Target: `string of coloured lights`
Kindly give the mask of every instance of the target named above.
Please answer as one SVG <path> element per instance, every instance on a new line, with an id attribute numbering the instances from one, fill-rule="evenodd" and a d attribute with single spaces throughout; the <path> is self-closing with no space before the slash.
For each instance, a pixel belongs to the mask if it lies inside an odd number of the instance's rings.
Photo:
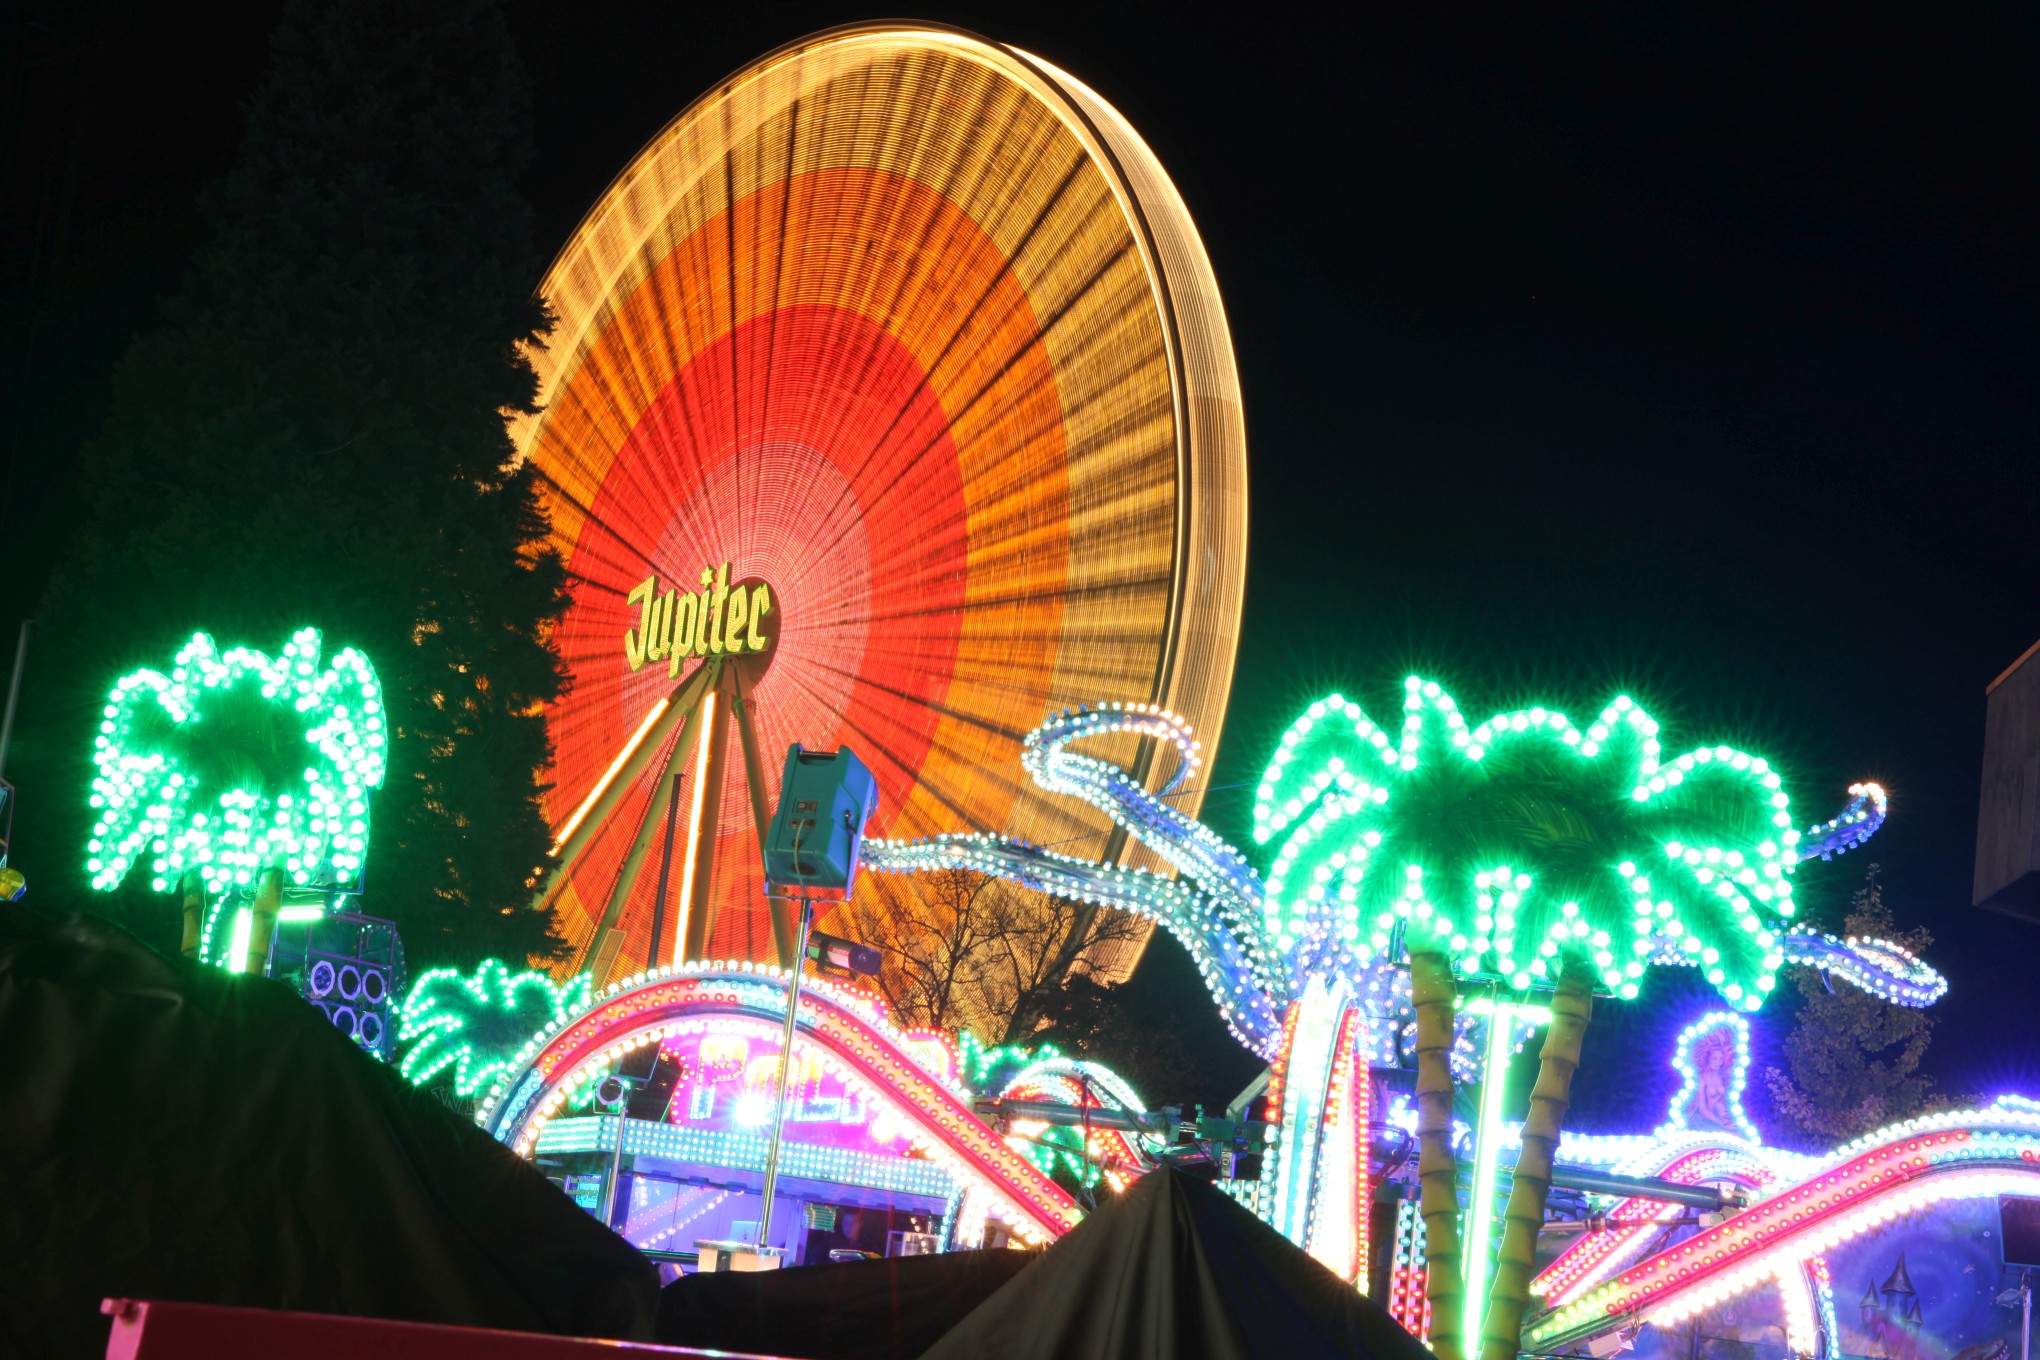
<path id="1" fill-rule="evenodd" d="M 952 1056 L 936 1070 L 917 1055 L 929 1038 L 900 1031 L 887 1021 L 882 1004 L 860 991 L 809 978 L 802 991 L 797 1037 L 830 1073 L 894 1116 L 910 1145 L 964 1186 L 958 1240 L 976 1236 L 971 1215 L 996 1217 L 1029 1242 L 1058 1235 L 1078 1221 L 1076 1204 L 1023 1155 L 976 1118 Z M 551 1122 L 628 1054 L 686 1033 L 742 1032 L 764 1040 L 778 1037 L 785 1013 L 787 973 L 766 965 L 692 963 L 635 975 L 592 995 L 583 1007 L 546 1023 L 499 1074 L 476 1119 L 521 1156 L 533 1155 Z"/>
<path id="2" fill-rule="evenodd" d="M 2040 1115 L 2005 1102 L 1978 1110 L 1951 1111 L 1900 1122 L 1840 1148 L 1812 1176 L 1665 1252 L 1661 1252 L 1553 1310 L 1527 1330 L 1526 1345 L 1539 1350 L 1557 1349 L 1607 1327 L 1609 1320 L 1631 1315 L 1661 1326 L 1670 1325 L 1760 1284 L 1802 1279 L 1814 1259 L 1894 1218 L 1944 1202 L 2007 1194 L 2032 1194 L 2040 1185 Z M 1791 1316 L 1794 1348 L 1811 1354 L 1818 1300 Z"/>
<path id="3" fill-rule="evenodd" d="M 1420 928 L 1449 949 L 1462 976 L 1491 978 L 1519 990 L 1548 983 L 1561 952 L 1581 951 L 1613 994 L 1633 998 L 1646 965 L 1694 965 L 1738 1009 L 1757 1009 L 1786 961 L 1810 964 L 1903 1005 L 1930 1005 L 1946 984 L 1924 963 L 1888 944 L 1793 931 L 1792 871 L 1806 854 L 1828 857 L 1859 845 L 1883 825 L 1887 800 L 1877 785 L 1857 784 L 1843 813 L 1803 834 L 1793 828 L 1782 778 L 1766 759 L 1720 744 L 1664 759 L 1658 721 L 1621 695 L 1583 729 L 1552 708 L 1516 710 L 1471 726 L 1442 687 L 1413 676 L 1405 684 L 1405 721 L 1394 739 L 1342 695 L 1315 702 L 1286 732 L 1256 792 L 1253 835 L 1264 843 L 1282 835 L 1266 881 L 1213 830 L 1162 801 L 1199 766 L 1199 746 L 1182 720 L 1154 705 L 1120 704 L 1064 712 L 1033 730 L 1023 745 L 1022 763 L 1040 788 L 1093 804 L 1178 871 L 1179 878 L 1094 865 L 1003 836 L 963 835 L 867 843 L 865 866 L 877 873 L 911 873 L 955 866 L 1150 917 L 1184 941 L 1232 1030 L 1255 1052 L 1271 1057 L 1280 1043 L 1280 1016 L 1310 976 L 1344 976 L 1385 998 L 1399 935 Z M 1510 816 L 1520 816 L 1523 794 L 1557 787 L 1571 807 L 1597 810 L 1604 824 L 1538 861 Z M 1143 735 L 1174 748 L 1176 767 L 1154 794 L 1120 766 L 1069 750 L 1079 740 L 1117 734 Z M 1517 843 L 1504 864 L 1493 847 Z M 1627 845 L 1611 865 L 1607 844 Z"/>
<path id="4" fill-rule="evenodd" d="M 1164 1140 L 1157 1135 L 1114 1129 L 1091 1129 L 1087 1142 L 1082 1127 L 1054 1127 L 1035 1120 L 1013 1120 L 1009 1141 L 1046 1173 L 1061 1171 L 1088 1187 L 1104 1176 L 1115 1189 L 1123 1186 L 1129 1174 L 1137 1174 L 1155 1163 Z M 979 1089 L 999 1100 L 1043 1101 L 1078 1108 L 1138 1115 L 1146 1112 L 1147 1106 L 1124 1079 L 1104 1065 L 1064 1056 L 1049 1045 L 1039 1056 L 1025 1061 L 998 1085 L 981 1085 Z M 988 1075 L 1000 1064 L 980 1061 L 977 1070 Z M 980 1052 L 981 1059 L 1003 1051 Z M 1007 1049 L 1006 1054 L 1026 1051 Z"/>
<path id="5" fill-rule="evenodd" d="M 1391 1049 L 1409 1021 L 1402 957 L 1419 944 L 1444 954 L 1460 977 L 1517 993 L 1552 985 L 1562 960 L 1590 969 L 1600 990 L 1629 1000 L 1648 966 L 1695 966 L 1736 1010 L 1759 1009 L 1787 961 L 1811 964 L 1903 1005 L 1929 1005 L 1946 987 L 1921 961 L 1882 942 L 1846 940 L 1794 929 L 1793 871 L 1805 857 L 1827 858 L 1859 845 L 1883 825 L 1888 803 L 1877 785 L 1857 784 L 1841 814 L 1802 833 L 1795 828 L 1782 775 L 1764 758 L 1724 744 L 1667 754 L 1658 720 L 1628 696 L 1617 696 L 1585 727 L 1542 705 L 1470 722 L 1440 684 L 1409 676 L 1399 731 L 1377 726 L 1357 704 L 1336 694 L 1311 705 L 1286 731 L 1255 792 L 1253 838 L 1275 849 L 1266 880 L 1213 830 L 1162 801 L 1198 767 L 1201 752 L 1186 722 L 1156 705 L 1114 704 L 1061 712 L 1025 738 L 1021 763 L 1039 788 L 1096 806 L 1177 875 L 1090 865 L 1008 837 L 973 834 L 866 843 L 865 867 L 881 874 L 959 867 L 1151 918 L 1182 940 L 1235 1035 L 1274 1066 L 1258 1209 L 1295 1242 L 1346 1241 L 1353 1210 L 1324 1210 L 1324 1189 L 1345 1174 L 1320 1158 L 1339 1101 L 1332 1079 L 1348 1043 L 1371 1055 Z M 1087 738 L 1143 736 L 1174 752 L 1175 766 L 1153 793 L 1126 768 L 1070 749 Z M 1496 1168 L 1504 1135 L 1497 1108 L 1478 1144 L 1478 1166 Z"/>
<path id="6" fill-rule="evenodd" d="M 1063 712 L 1030 732 L 1023 745 L 1022 764 L 1040 787 L 1096 806 L 1185 876 L 1176 880 L 1138 869 L 1103 866 L 1012 838 L 981 834 L 940 835 L 915 841 L 866 840 L 861 864 L 875 874 L 911 874 L 961 867 L 1081 902 L 1128 911 L 1157 922 L 1185 944 L 1232 1031 L 1247 1047 L 1265 1056 L 1271 1055 L 1289 993 L 1289 982 L 1250 925 L 1258 909 L 1258 878 L 1242 856 L 1204 825 L 1161 800 L 1188 778 L 1202 760 L 1188 724 L 1160 707 L 1135 702 Z M 1067 749 L 1081 739 L 1131 732 L 1169 744 L 1178 761 L 1156 795 L 1120 767 Z"/>
<path id="7" fill-rule="evenodd" d="M 1426 1284 L 1425 1255 L 1427 1236 L 1420 1209 L 1415 1200 L 1397 1200 L 1389 1280 L 1388 1309 L 1393 1318 L 1420 1341 L 1427 1340 L 1432 1311 Z"/>
<path id="8" fill-rule="evenodd" d="M 288 884 L 345 890 L 359 878 L 367 846 L 369 792 L 382 784 L 386 767 L 385 718 L 375 671 L 360 651 L 343 649 L 322 666 L 320 630 L 300 629 L 274 658 L 243 646 L 220 651 L 210 636 L 196 633 L 176 654 L 169 674 L 146 668 L 120 678 L 109 695 L 95 743 L 95 773 L 88 802 L 95 814 L 86 865 L 93 888 L 110 892 L 143 857 L 151 859 L 152 887 L 161 893 L 194 872 L 213 896 L 248 888 L 266 869 L 279 869 Z"/>
<path id="9" fill-rule="evenodd" d="M 488 1087 L 511 1063 L 519 1047 L 541 1028 L 581 1009 L 589 998 L 589 979 L 583 974 L 563 984 L 536 970 L 513 974 L 500 960 L 488 959 L 469 976 L 450 968 L 434 969 L 417 978 L 402 1001 L 398 1043 L 404 1050 L 398 1069 L 409 1080 L 419 1085 L 452 1067 L 455 1093 L 466 1097 Z"/>

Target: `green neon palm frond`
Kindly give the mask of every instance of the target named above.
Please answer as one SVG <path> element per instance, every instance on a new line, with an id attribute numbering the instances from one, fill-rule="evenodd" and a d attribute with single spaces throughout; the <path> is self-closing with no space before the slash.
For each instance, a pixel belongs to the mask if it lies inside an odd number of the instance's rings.
<path id="1" fill-rule="evenodd" d="M 464 1097 L 486 1089 L 540 1030 L 587 1005 L 591 982 L 585 974 L 562 984 L 535 970 L 513 974 L 503 962 L 491 958 L 466 977 L 452 969 L 433 970 L 420 977 L 403 1000 L 397 1041 L 402 1052 L 398 1070 L 411 1082 L 423 1084 L 451 1067 L 455 1091 Z"/>
<path id="2" fill-rule="evenodd" d="M 1315 704 L 1289 729 L 1257 792 L 1254 838 L 1278 844 L 1268 875 L 1265 929 L 1279 951 L 1364 966 L 1392 949 L 1396 935 L 1449 954 L 1460 974 L 1502 980 L 1517 988 L 1548 986 L 1561 967 L 1587 967 L 1606 991 L 1633 997 L 1645 968 L 1657 962 L 1692 963 L 1734 1004 L 1754 1010 L 1772 988 L 1782 958 L 1778 936 L 1793 913 L 1791 878 L 1798 842 L 1781 776 L 1762 758 L 1722 745 L 1665 756 L 1658 721 L 1624 695 L 1584 722 L 1540 706 L 1471 723 L 1440 685 L 1411 677 L 1399 730 L 1381 726 L 1340 695 Z"/>
<path id="3" fill-rule="evenodd" d="M 361 652 L 346 648 L 322 664 L 319 630 L 301 629 L 275 658 L 241 646 L 221 653 L 210 636 L 197 634 L 177 653 L 171 671 L 141 670 L 118 681 L 105 707 L 95 750 L 96 772 L 89 801 L 96 815 L 87 865 L 93 887 L 109 892 L 144 858 L 151 860 L 155 890 L 166 891 L 188 872 L 197 872 L 214 895 L 250 884 L 266 869 L 278 868 L 292 884 L 344 888 L 359 878 L 366 854 L 369 793 L 383 782 L 387 765 L 387 723 L 376 673 Z"/>

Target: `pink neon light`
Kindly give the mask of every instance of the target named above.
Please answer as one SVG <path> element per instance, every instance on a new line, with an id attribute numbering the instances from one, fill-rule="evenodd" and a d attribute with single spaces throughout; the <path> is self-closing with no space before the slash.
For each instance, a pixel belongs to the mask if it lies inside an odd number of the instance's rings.
<path id="1" fill-rule="evenodd" d="M 1061 1235 L 1081 1219 L 1077 1205 L 1064 1191 L 975 1117 L 959 1098 L 941 1086 L 888 1035 L 822 991 L 812 990 L 803 993 L 801 1032 L 906 1109 L 918 1112 L 922 1124 L 1048 1235 Z M 667 977 L 618 995 L 556 1035 L 532 1063 L 547 1085 L 633 1034 L 672 1020 L 722 1013 L 757 1019 L 757 1004 L 732 980 L 705 975 Z"/>
<path id="2" fill-rule="evenodd" d="M 1561 1306 L 1578 1298 L 1649 1241 L 1665 1219 L 1678 1215 L 1678 1207 L 1633 1197 L 1619 1202 L 1609 1214 L 1610 1231 L 1589 1235 L 1566 1250 L 1539 1275 L 1537 1286 L 1553 1306 Z M 1775 1183 L 1777 1173 L 1750 1154 L 1733 1149 L 1709 1148 L 1674 1156 L 1667 1164 L 1648 1173 L 1686 1185 L 1728 1179 L 1759 1189 Z"/>
<path id="3" fill-rule="evenodd" d="M 1962 1128 L 1906 1137 L 1870 1150 L 1630 1268 L 1585 1297 L 1595 1312 L 1607 1317 L 1652 1310 L 1722 1270 L 1746 1264 L 1752 1252 L 1780 1247 L 1859 1207 L 1914 1184 L 1940 1176 L 1958 1179 L 2003 1164 L 2040 1173 L 2040 1150 L 2032 1146 L 2030 1130 L 2020 1130 L 2025 1145 L 2014 1154 L 2010 1144 L 1970 1149 L 1976 1130 Z M 1556 1331 L 1568 1332 L 1590 1324 L 1582 1318 Z M 1537 1339 L 1550 1341 L 1550 1331 Z"/>

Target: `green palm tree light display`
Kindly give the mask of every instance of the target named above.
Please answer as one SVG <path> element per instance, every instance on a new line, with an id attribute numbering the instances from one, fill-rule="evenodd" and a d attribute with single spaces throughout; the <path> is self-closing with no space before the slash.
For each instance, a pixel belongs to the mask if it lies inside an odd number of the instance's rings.
<path id="1" fill-rule="evenodd" d="M 1836 939 L 1798 924 L 1792 874 L 1804 858 L 1826 859 L 1864 842 L 1885 820 L 1884 791 L 1862 783 L 1838 817 L 1796 828 L 1783 776 L 1764 758 L 1725 744 L 1669 753 L 1658 720 L 1624 695 L 1580 723 L 1555 708 L 1533 705 L 1474 722 L 1441 685 L 1413 675 L 1402 686 L 1400 723 L 1379 724 L 1342 695 L 1315 702 L 1287 729 L 1255 792 L 1253 838 L 1272 852 L 1264 875 L 1214 831 L 1168 801 L 1201 764 L 1200 746 L 1182 719 L 1153 704 L 1111 704 L 1056 713 L 1026 737 L 1020 760 L 1040 789 L 1096 806 L 1175 873 L 1099 865 L 1010 838 L 971 834 L 864 843 L 865 868 L 897 874 L 962 868 L 1149 917 L 1182 940 L 1234 1034 L 1270 1063 L 1261 1182 L 1250 1198 L 1276 1228 L 1357 1283 L 1367 1279 L 1368 1064 L 1400 1062 L 1412 1017 L 1431 1346 L 1443 1360 L 1464 1360 L 1467 1338 L 1478 1336 L 1482 1360 L 1514 1360 L 1558 1136 L 1595 994 L 1630 1000 L 1653 965 L 1694 966 L 1738 1010 L 1761 1007 L 1786 963 L 1813 966 L 1904 1006 L 1932 1005 L 1946 985 L 1927 965 L 1882 942 Z M 1454 1057 L 1500 1072 L 1522 1029 L 1546 1026 L 1538 1076 L 1489 1275 L 1500 1145 L 1479 1141 L 1464 1254 L 1452 1132 Z M 1132 734 L 1175 748 L 1177 767 L 1158 784 L 1072 746 L 1092 738 Z M 1481 1124 L 1500 1124 L 1499 1080 L 1482 1089 Z M 1488 1042 L 1469 1046 L 1460 1025 L 1485 1022 Z"/>
<path id="2" fill-rule="evenodd" d="M 86 859 L 92 888 L 110 892 L 146 859 L 155 891 L 182 890 L 186 905 L 185 953 L 215 955 L 210 935 L 225 902 L 245 898 L 225 960 L 236 969 L 265 953 L 285 886 L 324 893 L 351 892 L 359 885 L 368 846 L 369 795 L 384 782 L 389 737 L 380 687 L 367 657 L 349 647 L 322 664 L 320 632 L 300 629 L 274 658 L 244 646 L 221 651 L 210 636 L 198 633 L 178 651 L 168 672 L 141 669 L 118 680 L 104 709 L 95 751 L 96 770 L 89 801 L 96 815 Z"/>
<path id="3" fill-rule="evenodd" d="M 590 978 L 584 974 L 560 984 L 538 971 L 513 972 L 500 960 L 488 959 L 469 976 L 452 969 L 430 970 L 414 983 L 402 1001 L 398 1043 L 404 1050 L 398 1069 L 408 1080 L 421 1085 L 451 1067 L 455 1093 L 464 1097 L 487 1089 L 541 1030 L 586 1006 L 590 996 Z"/>
<path id="4" fill-rule="evenodd" d="M 1795 907 L 1791 879 L 1801 845 L 1781 776 L 1765 758 L 1722 744 L 1666 757 L 1659 722 L 1627 696 L 1617 697 L 1583 727 L 1558 710 L 1536 706 L 1472 723 L 1437 682 L 1408 678 L 1399 731 L 1376 725 L 1357 704 L 1336 694 L 1314 704 L 1287 731 L 1256 792 L 1254 839 L 1279 842 L 1266 879 L 1265 930 L 1279 950 L 1317 974 L 1357 976 L 1407 956 L 1417 1033 L 1419 1168 L 1436 1351 L 1454 1360 L 1477 1335 L 1483 1360 L 1515 1356 L 1556 1149 L 1595 992 L 1631 1000 L 1647 968 L 1660 963 L 1694 965 L 1732 1006 L 1755 1011 L 1774 989 Z M 1496 993 L 1482 1001 L 1494 1039 L 1531 1014 L 1549 1023 L 1488 1288 L 1493 1223 L 1489 1212 L 1498 1162 L 1492 1131 L 1479 1131 L 1475 1182 L 1462 1220 L 1451 1141 L 1453 1024 L 1460 983 Z M 1483 1081 L 1484 1125 L 1499 1122 L 1498 1082 L 1508 1047 L 1489 1043 Z M 1868 834 L 1882 818 L 1883 791 L 1859 784 L 1847 818 Z M 1549 1011 L 1509 1003 L 1531 990 L 1551 993 Z"/>
<path id="5" fill-rule="evenodd" d="M 1470 724 L 1441 686 L 1412 677 L 1399 733 L 1376 726 L 1355 703 L 1336 695 L 1312 706 L 1286 733 L 1257 793 L 1254 834 L 1261 843 L 1286 832 L 1267 877 L 1267 926 L 1282 950 L 1329 951 L 1360 967 L 1388 951 L 1398 932 L 1411 950 L 1442 954 L 1460 977 L 1493 981 L 1515 991 L 1552 987 L 1564 971 L 1584 971 L 1598 989 L 1631 999 L 1648 964 L 1672 960 L 1696 965 L 1733 1006 L 1759 1008 L 1785 958 L 1778 935 L 1794 913 L 1790 878 L 1799 842 L 1779 773 L 1763 758 L 1723 745 L 1663 758 L 1659 723 L 1626 696 L 1616 698 L 1583 730 L 1561 712 L 1538 707 Z"/>

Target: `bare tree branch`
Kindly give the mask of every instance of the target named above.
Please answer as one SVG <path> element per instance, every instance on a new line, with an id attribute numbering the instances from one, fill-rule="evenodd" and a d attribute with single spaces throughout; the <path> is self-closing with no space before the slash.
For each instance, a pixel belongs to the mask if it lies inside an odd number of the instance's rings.
<path id="1" fill-rule="evenodd" d="M 1094 910 L 966 870 L 952 869 L 921 875 L 912 881 L 917 891 L 859 900 L 851 912 L 862 941 L 882 951 L 883 963 L 877 982 L 899 1024 L 948 1030 L 970 1029 L 988 1043 L 1021 1041 L 1040 1027 L 1050 1000 L 1087 950 L 1096 944 L 1138 939 L 1144 923 L 1120 913 Z"/>

